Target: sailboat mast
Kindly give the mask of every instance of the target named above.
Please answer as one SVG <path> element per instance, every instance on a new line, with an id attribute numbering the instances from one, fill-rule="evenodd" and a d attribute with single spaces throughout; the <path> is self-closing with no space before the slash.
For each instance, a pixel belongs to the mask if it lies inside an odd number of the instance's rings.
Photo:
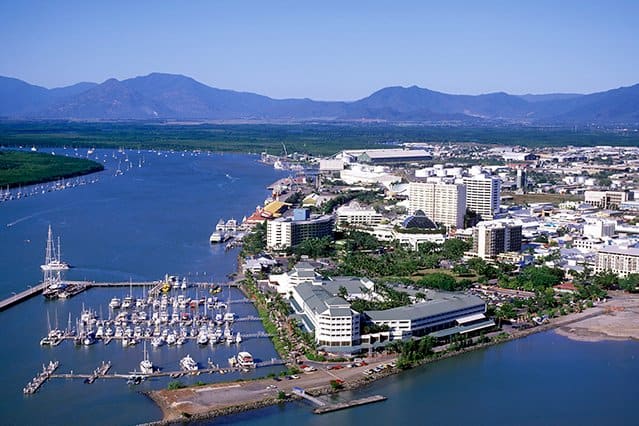
<path id="1" fill-rule="evenodd" d="M 48 235 L 46 248 L 45 257 L 45 264 L 47 265 L 51 263 L 53 254 L 53 249 L 52 232 L 51 225 L 49 225 L 48 230 Z"/>

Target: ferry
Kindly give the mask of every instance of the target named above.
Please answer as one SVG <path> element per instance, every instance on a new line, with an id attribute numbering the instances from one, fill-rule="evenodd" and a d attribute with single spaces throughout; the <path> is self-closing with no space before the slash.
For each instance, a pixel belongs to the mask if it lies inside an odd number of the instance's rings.
<path id="1" fill-rule="evenodd" d="M 252 356 L 249 352 L 243 351 L 242 351 L 237 354 L 236 361 L 237 359 L 237 365 L 244 368 L 251 368 L 255 367 L 255 363 Z"/>
<path id="2" fill-rule="evenodd" d="M 191 355 L 186 356 L 180 360 L 180 366 L 182 370 L 187 371 L 197 371 L 198 367 L 197 362 L 194 361 L 190 356 Z"/>

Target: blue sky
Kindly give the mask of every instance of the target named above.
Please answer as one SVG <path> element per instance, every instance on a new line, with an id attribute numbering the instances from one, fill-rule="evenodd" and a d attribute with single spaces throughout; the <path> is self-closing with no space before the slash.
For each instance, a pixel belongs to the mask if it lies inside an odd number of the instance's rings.
<path id="1" fill-rule="evenodd" d="M 0 6 L 0 73 L 49 88 L 83 81 L 101 82 L 110 77 L 123 79 L 156 71 L 188 75 L 211 86 L 259 93 L 278 98 L 297 97 L 337 100 L 359 99 L 384 86 L 415 85 L 445 92 L 475 94 L 502 91 L 516 94 L 560 92 L 586 93 L 639 83 L 639 1 L 371 1 L 362 2 L 332 1 L 127 1 L 1 1 Z"/>

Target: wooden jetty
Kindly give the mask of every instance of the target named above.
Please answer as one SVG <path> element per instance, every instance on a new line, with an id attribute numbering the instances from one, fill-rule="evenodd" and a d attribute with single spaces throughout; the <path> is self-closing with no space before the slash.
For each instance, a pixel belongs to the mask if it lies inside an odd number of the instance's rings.
<path id="1" fill-rule="evenodd" d="M 314 409 L 313 412 L 316 414 L 323 414 L 331 412 L 350 408 L 363 405 L 384 401 L 388 398 L 379 394 L 371 396 L 346 402 L 342 402 L 334 404 L 325 404 Z"/>

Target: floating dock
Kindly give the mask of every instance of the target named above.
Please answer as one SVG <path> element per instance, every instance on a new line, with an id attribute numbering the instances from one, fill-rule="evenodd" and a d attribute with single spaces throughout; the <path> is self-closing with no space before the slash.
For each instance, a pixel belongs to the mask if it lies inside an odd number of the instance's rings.
<path id="1" fill-rule="evenodd" d="M 312 411 L 316 414 L 323 414 L 331 412 L 350 408 L 363 405 L 384 401 L 388 398 L 379 394 L 371 396 L 346 402 L 344 402 L 333 404 L 327 404 L 317 407 Z"/>

